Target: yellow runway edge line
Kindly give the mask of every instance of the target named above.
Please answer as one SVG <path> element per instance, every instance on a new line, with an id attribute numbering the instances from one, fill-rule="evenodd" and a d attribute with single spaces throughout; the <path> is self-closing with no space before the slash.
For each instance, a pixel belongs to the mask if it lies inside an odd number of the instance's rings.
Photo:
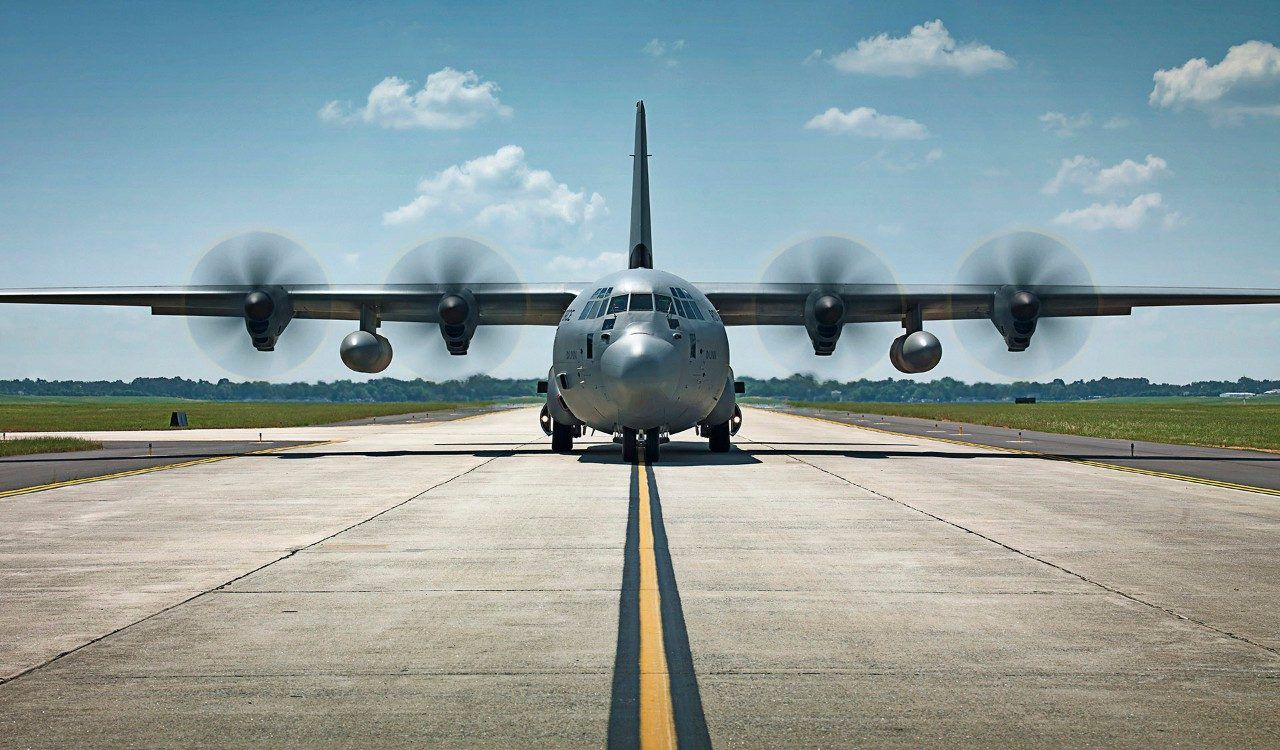
<path id="1" fill-rule="evenodd" d="M 1280 490 L 1236 483 L 1107 463 L 1052 454 L 976 443 L 934 436 L 926 436 L 895 432 L 890 430 L 815 416 L 781 411 L 775 411 L 789 416 L 902 437 L 909 437 L 1010 453 L 1038 456 L 1050 460 L 1059 460 L 1084 465 L 1205 485 L 1258 493 L 1280 496 Z"/>
<path id="2" fill-rule="evenodd" d="M 664 643 L 661 610 L 661 595 L 658 582 L 648 478 L 649 468 L 641 457 L 637 465 L 638 505 L 638 543 L 640 576 L 639 587 L 640 652 L 640 744 L 642 748 L 675 748 L 677 744 L 669 675 Z"/>
<path id="3" fill-rule="evenodd" d="M 260 455 L 289 450 L 305 448 L 312 448 L 340 442 L 334 439 L 298 445 L 275 447 L 247 453 L 231 454 L 142 468 L 109 474 L 75 479 L 4 491 L 0 491 L 0 499 L 66 487 L 149 473 L 210 463 L 247 456 Z"/>

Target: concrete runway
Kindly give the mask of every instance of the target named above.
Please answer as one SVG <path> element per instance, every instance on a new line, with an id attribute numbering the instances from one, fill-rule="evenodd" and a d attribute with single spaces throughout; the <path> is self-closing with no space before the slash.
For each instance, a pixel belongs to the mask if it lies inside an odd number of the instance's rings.
<path id="1" fill-rule="evenodd" d="M 893 433 L 946 440 L 999 448 L 1006 451 L 1052 455 L 1080 461 L 1090 461 L 1155 473 L 1165 473 L 1207 480 L 1211 482 L 1272 490 L 1280 495 L 1280 454 L 1253 450 L 1176 445 L 1150 442 L 1107 439 L 906 417 L 851 413 L 817 409 L 784 409 L 797 413 Z"/>
<path id="2" fill-rule="evenodd" d="M 340 442 L 9 497 L 0 507 L 0 747 L 168 746 L 481 747 L 626 747 L 678 738 L 681 746 L 1280 746 L 1280 504 L 1274 496 L 1058 461 L 1009 459 L 1005 454 L 751 409 L 734 452 L 715 456 L 691 436 L 678 436 L 655 467 L 627 467 L 603 435 L 568 457 L 550 453 L 531 408 L 451 422 L 273 430 L 267 439 Z M 209 431 L 189 431 L 184 439 L 216 439 Z"/>

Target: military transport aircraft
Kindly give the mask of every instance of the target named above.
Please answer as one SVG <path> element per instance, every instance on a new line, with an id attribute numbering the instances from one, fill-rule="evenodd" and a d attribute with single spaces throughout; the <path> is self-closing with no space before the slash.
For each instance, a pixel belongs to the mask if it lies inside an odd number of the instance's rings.
<path id="1" fill-rule="evenodd" d="M 392 360 L 392 344 L 377 331 L 383 322 L 417 323 L 418 330 L 437 330 L 449 355 L 467 355 L 477 332 L 501 326 L 556 326 L 551 369 L 538 390 L 547 394 L 540 421 L 556 452 L 569 452 L 586 426 L 616 436 L 625 461 L 656 461 L 667 435 L 695 428 L 714 452 L 726 452 L 742 418 L 735 399 L 742 391 L 731 370 L 726 326 L 772 326 L 805 331 L 814 356 L 832 356 L 844 331 L 871 322 L 899 322 L 904 330 L 889 346 L 890 362 L 903 373 L 923 373 L 937 366 L 943 352 L 938 338 L 923 328 L 929 320 L 990 320 L 1008 352 L 1026 352 L 1039 329 L 1046 338 L 1057 321 L 1088 316 L 1127 315 L 1137 306 L 1280 303 L 1280 290 L 1095 287 L 1079 260 L 1057 241 L 1036 232 L 1016 232 L 984 244 L 961 268 L 962 285 L 898 285 L 879 259 L 853 242 L 823 236 L 790 249 L 771 264 L 773 281 L 755 284 L 695 284 L 653 267 L 645 108 L 637 102 L 628 267 L 587 284 L 523 284 L 492 280 L 496 254 L 478 242 L 454 237 L 426 244 L 404 258 L 391 276 L 400 283 L 367 286 L 315 284 L 317 266 L 297 247 L 275 234 L 251 233 L 219 245 L 195 268 L 198 284 L 180 287 L 22 289 L 0 291 L 0 303 L 146 306 L 156 315 L 184 315 L 231 325 L 239 346 L 271 353 L 293 319 L 358 320 L 358 329 L 341 340 L 340 356 L 347 368 L 364 373 L 382 372 Z"/>

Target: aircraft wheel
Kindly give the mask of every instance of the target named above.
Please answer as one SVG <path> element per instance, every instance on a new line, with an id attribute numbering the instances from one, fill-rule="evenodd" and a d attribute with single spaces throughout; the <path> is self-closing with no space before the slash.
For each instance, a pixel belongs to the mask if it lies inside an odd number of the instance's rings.
<path id="1" fill-rule="evenodd" d="M 730 422 L 725 422 L 720 424 L 714 425 L 704 426 L 703 430 L 709 439 L 709 448 L 712 453 L 725 453 L 729 451 L 731 446 L 730 427 Z"/>
<path id="2" fill-rule="evenodd" d="M 622 431 L 622 458 L 625 463 L 636 463 L 637 459 L 637 431 L 632 428 L 628 428 L 624 427 Z"/>
<path id="3" fill-rule="evenodd" d="M 570 453 L 573 449 L 574 427 L 569 425 L 563 425 L 557 422 L 553 422 L 552 427 L 552 451 L 559 453 Z"/>
<path id="4" fill-rule="evenodd" d="M 659 461 L 660 453 L 660 432 L 656 429 L 646 431 L 646 440 L 644 444 L 644 457 L 646 462 L 651 464 Z"/>

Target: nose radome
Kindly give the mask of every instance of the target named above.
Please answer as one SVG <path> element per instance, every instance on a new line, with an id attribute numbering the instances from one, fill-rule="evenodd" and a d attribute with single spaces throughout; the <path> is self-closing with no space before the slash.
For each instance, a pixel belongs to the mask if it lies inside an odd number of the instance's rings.
<path id="1" fill-rule="evenodd" d="M 603 374 L 614 381 L 634 384 L 640 386 L 649 386 L 672 380 L 678 376 L 676 351 L 672 344 L 648 333 L 629 332 L 607 348 L 603 354 L 601 363 Z"/>

